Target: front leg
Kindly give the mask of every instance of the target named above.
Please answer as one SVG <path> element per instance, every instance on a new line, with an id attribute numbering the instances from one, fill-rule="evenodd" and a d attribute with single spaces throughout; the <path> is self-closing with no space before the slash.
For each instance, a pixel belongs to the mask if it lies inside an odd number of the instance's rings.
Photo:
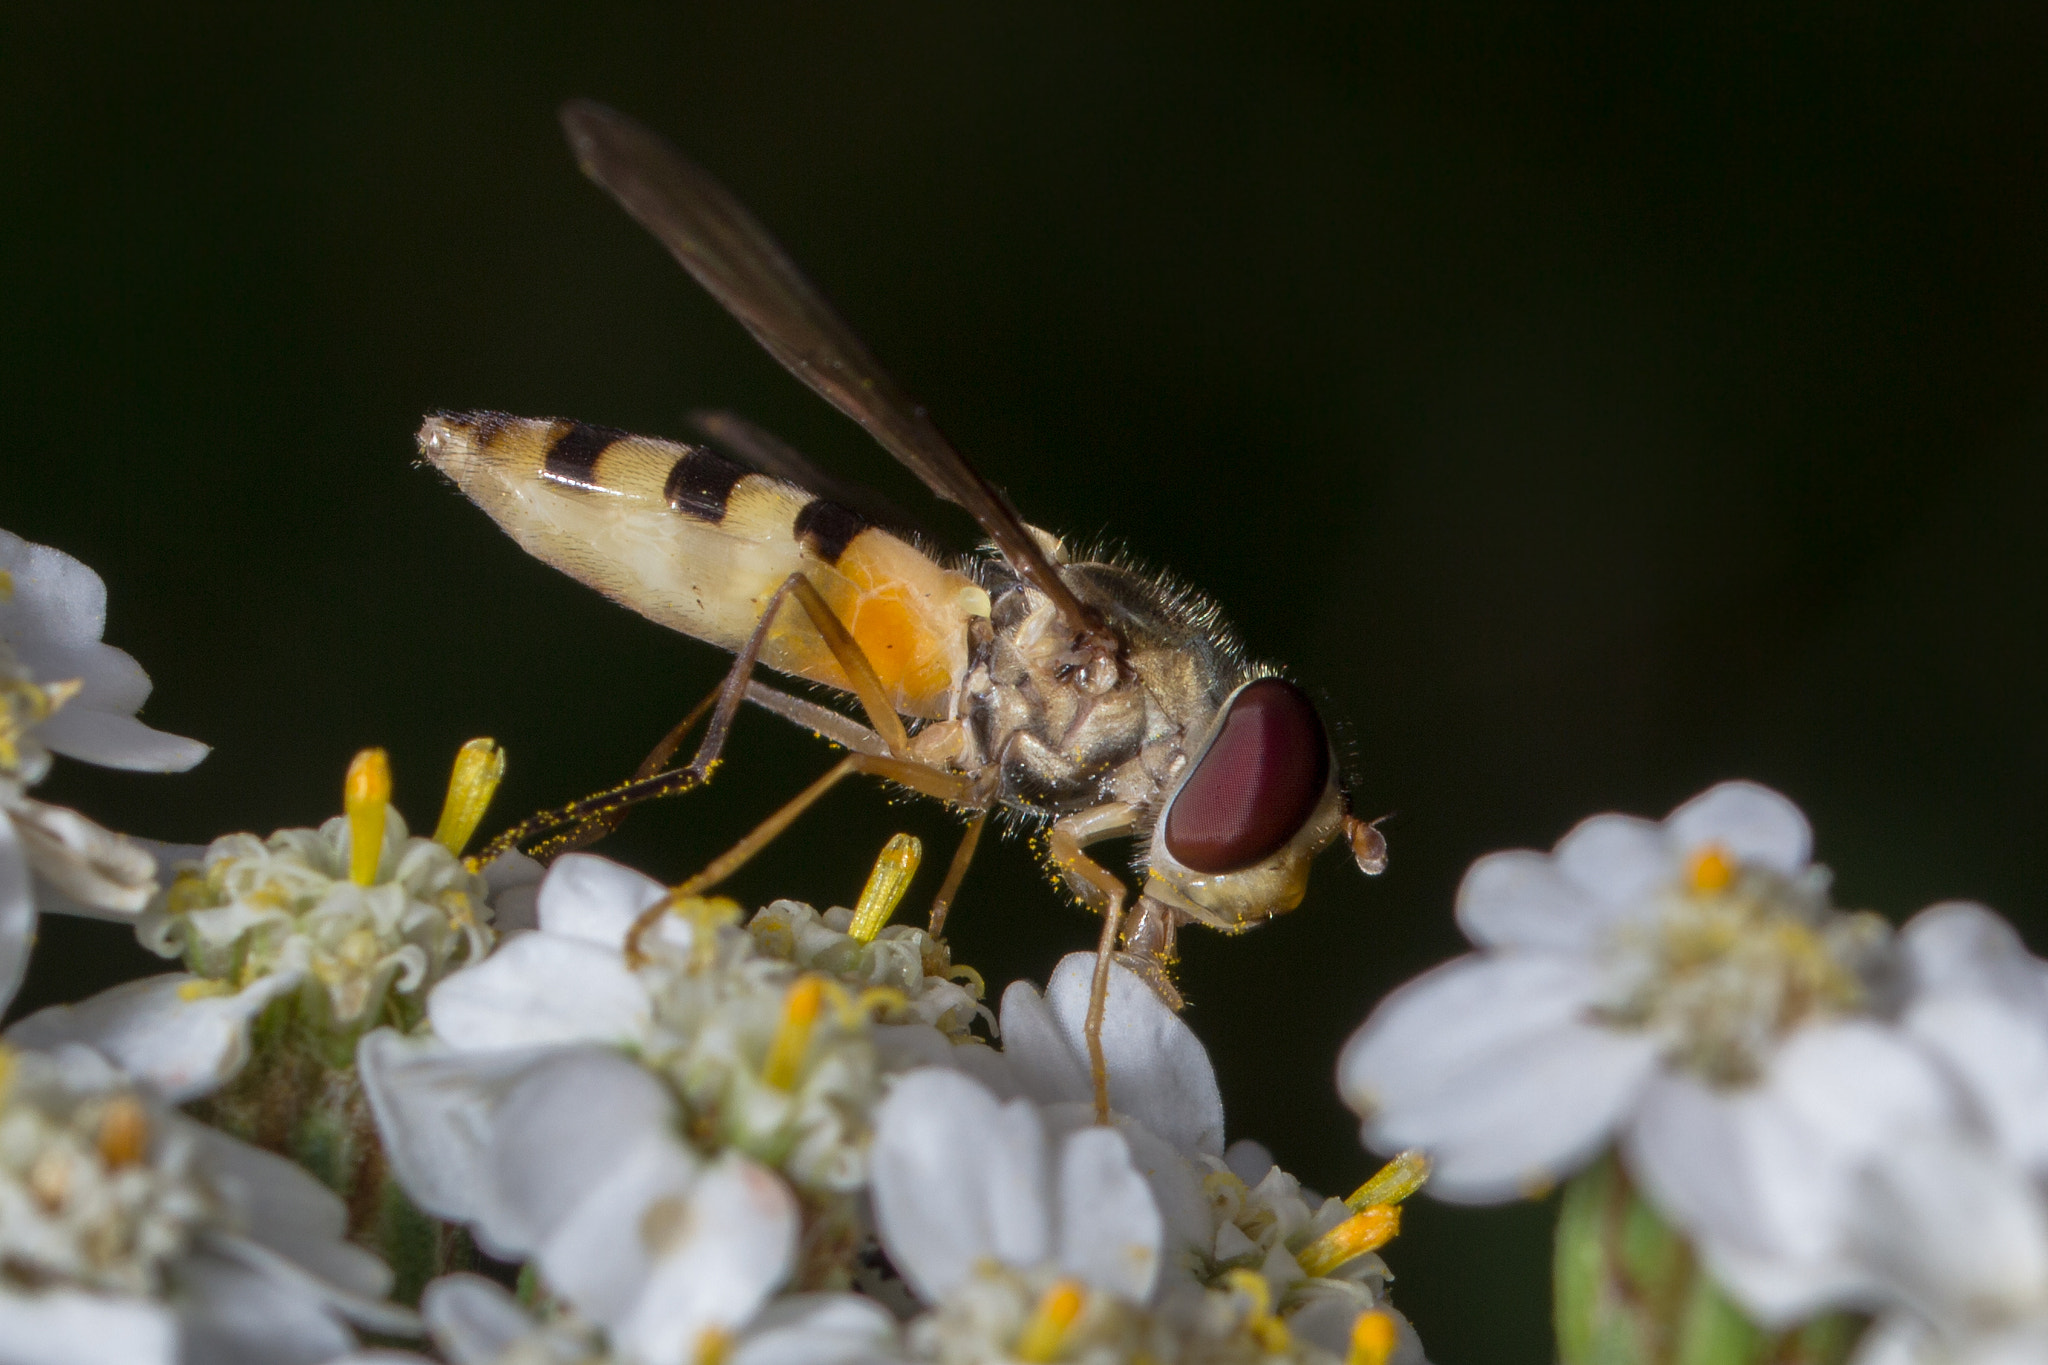
<path id="1" fill-rule="evenodd" d="M 1096 1122 L 1107 1125 L 1110 1112 L 1107 1071 L 1102 1036 L 1111 963 L 1116 960 L 1117 936 L 1122 924 L 1124 902 L 1128 892 L 1123 883 L 1082 851 L 1089 844 L 1133 832 L 1136 821 L 1135 809 L 1123 803 L 1109 803 L 1056 820 L 1050 832 L 1050 855 L 1055 868 L 1075 894 L 1104 915 L 1084 1030 L 1094 1094 Z"/>

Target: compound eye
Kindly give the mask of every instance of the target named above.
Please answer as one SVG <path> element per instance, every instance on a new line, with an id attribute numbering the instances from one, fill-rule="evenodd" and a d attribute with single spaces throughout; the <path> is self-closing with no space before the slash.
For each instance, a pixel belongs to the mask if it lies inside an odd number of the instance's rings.
<path id="1" fill-rule="evenodd" d="M 1329 780 L 1330 752 L 1324 729 L 1310 700 L 1297 686 L 1271 677 L 1248 684 L 1234 696 L 1215 737 L 1173 799 L 1163 826 L 1165 850 L 1185 867 L 1202 874 L 1226 873 L 1255 865 L 1284 847 L 1312 816 Z"/>

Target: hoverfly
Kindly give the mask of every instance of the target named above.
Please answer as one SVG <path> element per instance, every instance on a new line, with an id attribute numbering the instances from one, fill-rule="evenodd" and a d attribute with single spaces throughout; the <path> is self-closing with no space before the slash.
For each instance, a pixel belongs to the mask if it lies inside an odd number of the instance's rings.
<path id="1" fill-rule="evenodd" d="M 652 754 L 635 781 L 525 822 L 498 840 L 497 849 L 554 829 L 553 850 L 603 834 L 627 804 L 704 783 L 744 698 L 842 744 L 845 758 L 676 894 L 697 895 L 734 870 L 849 772 L 875 774 L 970 812 L 969 825 L 931 911 L 936 938 L 991 810 L 1000 808 L 1049 823 L 1046 848 L 1059 878 L 1103 917 L 1087 1032 L 1099 1115 L 1109 1108 L 1099 1033 L 1112 960 L 1121 959 L 1178 1009 L 1170 974 L 1178 927 L 1193 923 L 1236 934 L 1301 902 L 1312 857 L 1343 833 L 1365 873 L 1383 869 L 1386 849 L 1376 825 L 1351 815 L 1328 734 L 1307 695 L 1273 670 L 1249 662 L 1209 601 L 1120 564 L 1072 560 L 1057 538 L 1026 524 L 885 371 L 762 226 L 728 191 L 647 128 L 593 101 L 565 105 L 561 121 L 582 169 L 643 225 L 787 369 L 855 421 L 938 495 L 968 509 L 991 540 L 984 557 L 949 564 L 829 495 L 801 457 L 730 416 L 707 423 L 712 445 L 660 440 L 578 422 L 471 412 L 429 415 L 418 435 L 420 451 L 529 552 L 655 621 L 736 653 L 725 683 Z M 868 723 L 755 681 L 757 664 L 854 695 Z M 1139 898 L 1084 850 L 1123 835 L 1138 840 Z M 689 766 L 662 769 L 687 730 L 709 707 L 712 719 Z"/>

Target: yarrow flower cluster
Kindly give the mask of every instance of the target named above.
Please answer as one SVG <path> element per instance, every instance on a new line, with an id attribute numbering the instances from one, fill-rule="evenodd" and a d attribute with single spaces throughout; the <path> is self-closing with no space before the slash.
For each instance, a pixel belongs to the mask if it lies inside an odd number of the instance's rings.
<path id="1" fill-rule="evenodd" d="M 1835 906 L 1804 815 L 1784 796 L 1747 782 L 1720 784 L 1658 821 L 1595 815 L 1546 852 L 1497 852 L 1471 867 L 1455 908 L 1473 950 L 1394 991 L 1343 1048 L 1338 1086 L 1387 1164 L 1342 1199 L 1312 1192 L 1253 1140 L 1228 1141 L 1221 1091 L 1204 1045 L 1146 979 L 1113 965 L 1100 1030 L 1110 1109 L 1098 1114 L 1087 1032 L 1096 961 L 1082 953 L 995 998 L 941 938 L 889 920 L 918 864 L 915 841 L 894 839 L 851 909 L 690 896 L 600 856 L 464 857 L 505 763 L 489 740 L 464 746 L 432 838 L 408 832 L 381 751 L 360 755 L 327 824 L 176 848 L 127 839 L 26 794 L 58 754 L 143 770 L 187 767 L 206 751 L 134 720 L 149 680 L 101 640 L 105 589 L 74 559 L 0 536 L 0 1005 L 13 997 L 38 910 L 115 916 L 183 968 L 17 1020 L 0 1046 L 0 1361 L 708 1365 L 1420 1365 L 1422 1343 L 1390 1301 L 1385 1248 L 1416 1190 L 1475 1205 L 1543 1195 L 1560 1184 L 1558 1352 L 1566 1363 L 1993 1365 L 2048 1359 L 2048 968 L 1987 908 L 1946 903 L 1903 924 Z"/>

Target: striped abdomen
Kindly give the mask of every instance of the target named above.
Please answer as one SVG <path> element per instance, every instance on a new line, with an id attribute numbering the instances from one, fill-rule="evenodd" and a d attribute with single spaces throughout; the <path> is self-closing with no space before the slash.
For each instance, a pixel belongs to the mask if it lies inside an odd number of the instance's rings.
<path id="1" fill-rule="evenodd" d="M 973 581 L 848 511 L 778 479 L 751 471 L 708 449 L 565 421 L 472 412 L 432 414 L 418 433 L 421 453 L 532 554 L 655 621 L 733 651 L 753 632 L 767 599 L 793 571 L 804 571 L 862 646 L 901 713 L 944 717 L 967 663 L 969 619 L 988 614 L 988 597 Z M 767 665 L 829 686 L 846 687 L 845 677 L 800 608 L 792 601 L 784 606 L 760 656 Z"/>

